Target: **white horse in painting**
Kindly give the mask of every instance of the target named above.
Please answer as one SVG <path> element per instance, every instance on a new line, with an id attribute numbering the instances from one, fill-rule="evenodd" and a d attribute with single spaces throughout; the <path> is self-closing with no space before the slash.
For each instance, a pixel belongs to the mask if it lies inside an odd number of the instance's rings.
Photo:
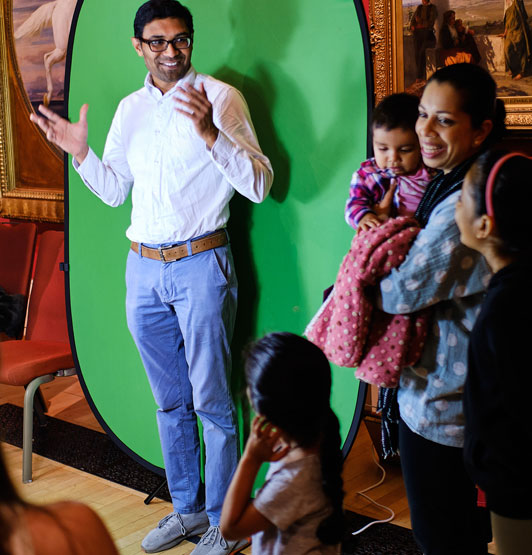
<path id="1" fill-rule="evenodd" d="M 44 54 L 44 64 L 46 76 L 47 90 L 44 96 L 43 103 L 48 106 L 52 98 L 53 88 L 52 75 L 51 70 L 53 65 L 61 61 L 65 58 L 66 54 L 71 23 L 77 0 L 56 0 L 44 4 L 34 11 L 14 32 L 14 38 L 17 39 L 34 36 L 40 33 L 42 29 L 52 26 L 55 49 Z"/>

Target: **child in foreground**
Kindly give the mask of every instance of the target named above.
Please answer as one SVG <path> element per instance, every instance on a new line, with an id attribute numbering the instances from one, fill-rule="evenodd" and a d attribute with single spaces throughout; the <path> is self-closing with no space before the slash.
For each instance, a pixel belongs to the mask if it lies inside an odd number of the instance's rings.
<path id="1" fill-rule="evenodd" d="M 46 504 L 38 505 L 22 498 L 12 481 L 2 448 L 0 443 L 0 555 L 120 555 L 110 534 L 102 520 L 95 511 L 85 504 L 72 501 L 56 501 Z"/>
<path id="2" fill-rule="evenodd" d="M 342 480 L 341 476 L 342 460 L 338 420 L 330 406 L 331 374 L 328 360 L 320 349 L 302 337 L 288 333 L 272 333 L 256 342 L 249 353 L 246 364 L 246 376 L 250 401 L 257 415 L 253 421 L 250 436 L 224 502 L 220 525 L 223 536 L 231 541 L 252 536 L 252 550 L 254 555 L 275 554 L 339 554 L 344 525 Z M 263 487 L 257 492 L 255 499 L 251 499 L 252 488 L 258 472 L 263 462 L 271 462 Z"/>
<path id="3" fill-rule="evenodd" d="M 530 471 L 530 447 L 532 440 L 526 384 L 530 383 L 530 339 L 532 335 L 532 290 L 530 283 L 532 272 L 532 247 L 529 222 L 524 214 L 516 214 L 516 201 L 527 207 L 532 200 L 532 190 L 528 176 L 532 175 L 532 159 L 522 154 L 491 150 L 481 155 L 466 175 L 460 199 L 456 206 L 456 220 L 463 244 L 483 254 L 494 273 L 489 284 L 487 294 L 470 337 L 467 378 L 464 391 L 465 435 L 464 456 L 467 469 L 473 480 L 486 493 L 498 555 L 524 555 L 530 553 L 532 542 L 532 479 Z"/>
<path id="4" fill-rule="evenodd" d="M 345 216 L 347 223 L 356 230 L 363 231 L 376 227 L 392 216 L 413 216 L 427 186 L 434 174 L 423 165 L 419 143 L 415 130 L 418 113 L 419 98 L 406 93 L 398 93 L 389 96 L 382 100 L 373 112 L 372 127 L 374 157 L 363 162 L 359 170 L 354 173 L 350 187 L 350 195 L 346 203 Z"/>

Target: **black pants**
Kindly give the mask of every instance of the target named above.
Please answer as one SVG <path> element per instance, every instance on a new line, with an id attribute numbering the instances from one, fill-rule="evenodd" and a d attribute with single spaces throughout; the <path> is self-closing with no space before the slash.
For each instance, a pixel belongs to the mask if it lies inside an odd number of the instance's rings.
<path id="1" fill-rule="evenodd" d="M 476 507 L 477 494 L 475 486 L 466 473 L 462 458 L 463 454 L 462 449 L 445 446 L 425 439 L 410 430 L 401 419 L 399 425 L 399 444 L 401 463 L 409 504 L 414 535 L 424 555 L 487 555 L 487 543 L 492 539 L 488 509 Z"/>

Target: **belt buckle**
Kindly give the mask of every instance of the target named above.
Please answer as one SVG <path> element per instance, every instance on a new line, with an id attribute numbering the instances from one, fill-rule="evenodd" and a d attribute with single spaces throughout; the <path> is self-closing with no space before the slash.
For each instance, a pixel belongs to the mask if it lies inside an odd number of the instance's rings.
<path id="1" fill-rule="evenodd" d="M 160 259 L 162 262 L 166 262 L 163 250 L 163 247 L 158 247 L 157 251 L 158 249 Z"/>

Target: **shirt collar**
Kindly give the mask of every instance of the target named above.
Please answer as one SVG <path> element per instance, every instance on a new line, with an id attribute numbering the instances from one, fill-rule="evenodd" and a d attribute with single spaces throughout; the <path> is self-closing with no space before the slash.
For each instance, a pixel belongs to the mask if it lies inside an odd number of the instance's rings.
<path id="1" fill-rule="evenodd" d="M 395 176 L 394 175 L 393 172 L 389 169 L 385 168 L 383 169 L 378 167 L 374 156 L 371 160 L 371 166 L 372 166 L 371 170 L 385 177 L 391 178 Z"/>
<path id="2" fill-rule="evenodd" d="M 193 85 L 195 81 L 197 73 L 193 66 L 191 65 L 185 76 L 178 81 L 164 96 L 169 96 L 175 93 L 177 87 L 181 86 L 185 84 L 189 84 Z M 160 98 L 163 96 L 161 91 L 153 84 L 151 73 L 148 72 L 145 78 L 144 85 L 150 94 L 155 97 Z"/>

